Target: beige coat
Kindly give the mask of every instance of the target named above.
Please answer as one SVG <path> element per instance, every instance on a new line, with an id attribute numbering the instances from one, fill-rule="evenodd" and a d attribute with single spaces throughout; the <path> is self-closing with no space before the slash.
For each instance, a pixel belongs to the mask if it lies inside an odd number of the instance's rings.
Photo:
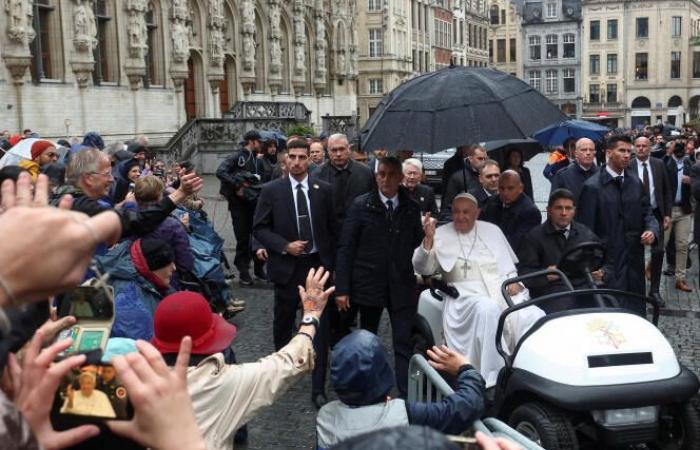
<path id="1" fill-rule="evenodd" d="M 270 405 L 274 402 L 306 373 L 313 369 L 314 355 L 312 343 L 308 337 L 298 334 L 290 343 L 279 351 L 263 358 L 254 363 L 230 365 L 225 364 L 223 354 L 217 353 L 207 358 L 198 365 L 188 370 L 188 389 L 191 396 L 198 425 L 206 441 L 208 450 L 227 450 L 233 448 L 233 435 L 237 428 L 254 417 L 260 409 Z"/>

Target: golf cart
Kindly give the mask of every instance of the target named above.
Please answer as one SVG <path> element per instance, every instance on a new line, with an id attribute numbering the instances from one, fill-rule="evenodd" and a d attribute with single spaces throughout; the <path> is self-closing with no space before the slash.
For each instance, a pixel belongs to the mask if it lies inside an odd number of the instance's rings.
<path id="1" fill-rule="evenodd" d="M 503 283 L 502 292 L 509 307 L 501 313 L 497 329 L 496 346 L 505 363 L 493 392 L 493 402 L 487 415 L 498 417 L 519 432 L 549 450 L 588 448 L 622 448 L 643 444 L 649 448 L 672 449 L 700 449 L 700 405 L 696 396 L 699 385 L 697 377 L 679 363 L 669 343 L 657 328 L 659 309 L 654 300 L 637 294 L 609 289 L 597 289 L 590 273 L 602 267 L 605 250 L 599 243 L 581 243 L 563 254 L 557 269 L 548 269 L 507 280 Z M 524 308 L 571 296 L 591 298 L 596 306 L 553 313 L 539 319 L 518 342 L 511 355 L 501 345 L 506 317 Z M 515 305 L 507 292 L 507 285 L 546 275 L 559 275 L 567 291 L 547 295 Z M 421 295 L 416 333 L 426 332 L 419 327 L 429 326 L 430 336 L 422 335 L 425 344 L 445 342 L 443 337 L 434 334 L 433 325 L 443 325 L 434 307 L 446 293 L 439 287 Z M 649 303 L 653 310 L 652 323 L 620 307 L 619 301 L 629 299 Z M 569 277 L 586 277 L 591 287 L 575 290 Z"/>

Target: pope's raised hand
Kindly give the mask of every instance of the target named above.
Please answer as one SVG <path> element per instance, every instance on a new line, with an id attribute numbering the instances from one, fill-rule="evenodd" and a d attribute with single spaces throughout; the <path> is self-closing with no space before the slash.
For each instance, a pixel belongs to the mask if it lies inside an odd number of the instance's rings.
<path id="1" fill-rule="evenodd" d="M 429 251 L 433 245 L 433 241 L 435 234 L 437 220 L 431 217 L 430 213 L 426 213 L 423 217 L 422 222 L 424 234 L 424 248 Z"/>

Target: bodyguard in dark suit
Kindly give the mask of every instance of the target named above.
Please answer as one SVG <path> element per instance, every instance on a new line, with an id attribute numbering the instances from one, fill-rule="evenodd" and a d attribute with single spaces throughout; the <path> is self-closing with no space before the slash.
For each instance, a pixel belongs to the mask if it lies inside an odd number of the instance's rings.
<path id="1" fill-rule="evenodd" d="M 572 248 L 584 242 L 599 242 L 598 237 L 586 226 L 578 222 L 573 221 L 576 209 L 574 195 L 568 189 L 557 189 L 550 195 L 547 208 L 548 218 L 544 223 L 530 230 L 521 244 L 517 254 L 519 260 L 518 269 L 519 276 L 549 268 L 556 268 L 560 262 L 562 255 Z M 549 274 L 548 276 L 532 279 L 525 282 L 531 293 L 531 297 L 535 298 L 558 292 L 563 292 L 568 290 L 560 278 Z M 564 297 L 539 306 L 546 312 L 551 313 L 579 307 L 594 306 L 590 299 L 579 297 Z M 589 288 L 587 279 L 582 277 L 568 277 L 575 288 Z M 594 277 L 602 275 L 602 273 L 593 273 Z"/>
<path id="2" fill-rule="evenodd" d="M 383 309 L 387 309 L 390 317 L 398 388 L 404 396 L 407 392 L 408 363 L 411 356 L 411 331 L 418 304 L 413 293 L 416 281 L 412 260 L 413 252 L 424 237 L 419 207 L 400 185 L 403 176 L 401 164 L 397 158 L 389 157 L 381 160 L 376 179 L 378 188 L 355 199 L 349 211 L 341 233 L 338 250 L 336 272 L 336 302 L 340 308 L 347 309 L 351 304 L 359 305 L 361 327 L 376 334 Z"/>
<path id="3" fill-rule="evenodd" d="M 337 221 L 341 225 L 350 206 L 356 197 L 370 191 L 374 186 L 374 175 L 368 167 L 354 161 L 350 158 L 351 154 L 349 143 L 347 137 L 341 134 L 331 135 L 328 141 L 328 148 L 329 160 L 320 167 L 314 174 L 317 178 L 326 182 L 332 186 Z"/>
<path id="4" fill-rule="evenodd" d="M 479 173 L 487 158 L 486 150 L 476 144 L 475 146 L 468 147 L 467 156 L 462 165 L 458 170 L 454 171 L 448 179 L 447 183 L 443 185 L 443 192 L 441 214 L 442 219 L 447 221 L 446 217 L 451 217 L 451 207 L 454 197 L 461 192 L 468 192 L 479 187 Z"/>
<path id="5" fill-rule="evenodd" d="M 269 280 L 274 283 L 274 306 L 273 337 L 276 350 L 280 349 L 290 341 L 294 331 L 296 314 L 299 304 L 298 286 L 303 285 L 309 269 L 322 266 L 331 271 L 335 266 L 335 250 L 337 230 L 333 206 L 332 187 L 326 183 L 308 176 L 309 146 L 305 139 L 295 139 L 288 143 L 287 165 L 290 176 L 273 180 L 263 186 L 255 213 L 254 224 L 254 236 L 268 252 L 267 272 Z M 320 328 L 314 342 L 316 361 L 312 382 L 312 400 L 319 406 L 325 399 L 324 387 L 328 355 L 328 330 L 327 309 L 320 322 Z"/>
<path id="6" fill-rule="evenodd" d="M 696 201 L 696 203 L 700 203 L 700 162 L 696 162 L 691 169 L 691 192 Z M 696 206 L 694 214 L 694 228 L 693 233 L 695 242 L 700 244 L 700 207 Z M 700 154 L 696 153 L 696 161 L 700 161 Z"/>
<path id="7" fill-rule="evenodd" d="M 454 154 L 443 163 L 441 186 L 443 195 L 444 195 L 447 185 L 451 177 L 455 172 L 460 171 L 465 167 L 467 157 L 468 157 L 471 150 L 471 146 L 465 145 L 457 148 Z"/>
<path id="8" fill-rule="evenodd" d="M 508 169 L 500 175 L 499 182 L 499 195 L 489 198 L 480 214 L 479 219 L 497 225 L 505 235 L 513 251 L 517 252 L 521 242 L 529 231 L 542 223 L 542 217 L 539 210 L 528 196 L 524 194 L 524 187 L 518 173 Z"/>
<path id="9" fill-rule="evenodd" d="M 564 188 L 572 192 L 577 203 L 578 202 L 581 191 L 586 180 L 599 171 L 595 164 L 596 152 L 595 142 L 587 138 L 581 138 L 576 142 L 576 146 L 574 152 L 574 161 L 566 167 L 556 172 L 551 181 L 551 189 L 550 194 L 559 188 Z"/>
<path id="10" fill-rule="evenodd" d="M 479 209 L 483 209 L 488 199 L 493 196 L 498 194 L 498 187 L 501 171 L 498 162 L 491 160 L 487 160 L 481 170 L 479 176 L 480 187 L 468 191 L 477 199 L 478 203 Z"/>
<path id="11" fill-rule="evenodd" d="M 604 280 L 607 287 L 644 294 L 645 290 L 644 269 L 644 252 L 643 245 L 651 245 L 660 235 L 658 224 L 651 211 L 648 197 L 645 193 L 642 183 L 636 176 L 632 175 L 628 168 L 632 145 L 628 136 L 614 136 L 607 141 L 607 165 L 585 183 L 581 194 L 576 218 L 594 232 L 606 246 L 607 252 L 606 263 L 603 270 Z M 645 316 L 645 305 L 640 301 L 631 299 L 621 302 L 622 306 L 641 316 Z"/>
<path id="12" fill-rule="evenodd" d="M 432 217 L 438 217 L 438 207 L 432 187 L 419 183 L 423 175 L 422 164 L 418 159 L 409 158 L 402 162 L 404 178 L 403 185 L 407 190 L 412 199 L 418 203 L 423 214 L 427 213 L 431 213 Z"/>
<path id="13" fill-rule="evenodd" d="M 636 158 L 632 159 L 629 166 L 629 171 L 638 177 L 642 183 L 645 193 L 649 196 L 650 206 L 662 232 L 670 226 L 671 220 L 673 196 L 667 171 L 662 160 L 650 156 L 651 150 L 649 139 L 645 137 L 639 137 L 635 141 Z M 658 239 L 651 248 L 651 259 L 646 271 L 650 280 L 649 296 L 655 298 L 659 303 L 665 303 L 659 294 L 664 254 L 664 239 Z"/>

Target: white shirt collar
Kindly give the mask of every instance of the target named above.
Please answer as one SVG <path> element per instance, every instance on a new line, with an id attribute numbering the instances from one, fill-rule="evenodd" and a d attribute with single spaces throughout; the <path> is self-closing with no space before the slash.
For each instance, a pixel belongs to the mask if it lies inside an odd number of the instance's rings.
<path id="1" fill-rule="evenodd" d="M 301 182 L 296 180 L 291 174 L 287 176 L 290 178 L 289 179 L 294 190 L 296 189 L 297 185 L 301 183 L 303 188 L 303 189 L 308 190 L 308 173 L 305 177 Z"/>
<path id="2" fill-rule="evenodd" d="M 384 206 L 387 207 L 387 202 L 388 200 L 392 200 L 393 206 L 395 210 L 398 206 L 399 202 L 398 196 L 398 192 L 394 197 L 390 198 L 386 197 L 381 191 L 382 190 L 378 190 L 380 198 Z"/>
<path id="3" fill-rule="evenodd" d="M 606 170 L 612 177 L 614 179 L 620 176 L 623 176 L 624 178 L 624 171 L 620 173 L 616 173 L 613 169 L 611 169 L 609 165 L 606 165 Z"/>

